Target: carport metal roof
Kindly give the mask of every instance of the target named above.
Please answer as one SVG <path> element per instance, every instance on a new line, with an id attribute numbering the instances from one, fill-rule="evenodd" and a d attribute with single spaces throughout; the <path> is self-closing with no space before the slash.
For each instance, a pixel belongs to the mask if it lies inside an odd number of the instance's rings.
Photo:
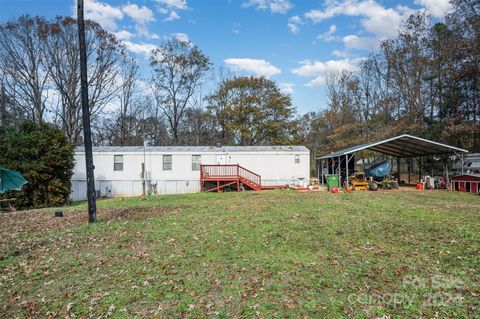
<path id="1" fill-rule="evenodd" d="M 459 153 L 467 153 L 468 151 L 463 149 L 440 143 L 429 140 L 406 134 L 405 134 L 376 142 L 359 145 L 334 152 L 317 157 L 317 159 L 322 159 L 333 158 L 355 153 L 359 151 L 367 149 L 381 153 L 401 158 L 412 157 L 417 157 L 431 155 L 436 155 L 452 153 L 458 154 Z"/>

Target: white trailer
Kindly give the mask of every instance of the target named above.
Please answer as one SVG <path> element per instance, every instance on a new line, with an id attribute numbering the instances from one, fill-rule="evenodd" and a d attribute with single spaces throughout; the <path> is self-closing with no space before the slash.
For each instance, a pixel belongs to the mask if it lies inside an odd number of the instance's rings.
<path id="1" fill-rule="evenodd" d="M 93 157 L 97 197 L 118 197 L 139 196 L 143 193 L 142 178 L 142 164 L 145 163 L 145 178 L 146 190 L 150 194 L 155 188 L 159 194 L 174 194 L 200 192 L 200 165 L 239 165 L 261 176 L 262 186 L 295 185 L 305 186 L 310 176 L 310 151 L 304 146 L 167 146 L 163 147 L 153 146 L 124 146 L 120 147 L 110 146 L 93 147 Z M 75 153 L 75 167 L 72 179 L 72 200 L 84 200 L 86 196 L 85 156 L 83 147 L 77 147 Z"/>

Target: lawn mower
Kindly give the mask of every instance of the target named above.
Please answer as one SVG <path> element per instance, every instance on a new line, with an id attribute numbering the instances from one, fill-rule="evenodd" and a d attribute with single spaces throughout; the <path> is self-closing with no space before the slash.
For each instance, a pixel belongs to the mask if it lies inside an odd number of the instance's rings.
<path id="1" fill-rule="evenodd" d="M 348 185 L 349 190 L 366 190 L 377 191 L 379 188 L 384 189 L 398 189 L 398 182 L 390 175 L 392 167 L 390 161 L 384 161 L 373 165 L 366 169 L 365 172 L 356 172 L 350 176 L 349 187 Z"/>

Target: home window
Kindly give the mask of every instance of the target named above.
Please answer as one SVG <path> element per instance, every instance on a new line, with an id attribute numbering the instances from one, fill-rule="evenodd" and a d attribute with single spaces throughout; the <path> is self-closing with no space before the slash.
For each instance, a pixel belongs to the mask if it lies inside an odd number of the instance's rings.
<path id="1" fill-rule="evenodd" d="M 163 170 L 172 170 L 172 155 L 163 155 Z"/>
<path id="2" fill-rule="evenodd" d="M 114 155 L 114 171 L 123 171 L 123 155 Z"/>
<path id="3" fill-rule="evenodd" d="M 192 155 L 192 171 L 200 171 L 201 159 L 201 155 Z"/>
<path id="4" fill-rule="evenodd" d="M 300 162 L 300 156 L 299 155 L 295 155 L 295 164 L 299 164 Z"/>

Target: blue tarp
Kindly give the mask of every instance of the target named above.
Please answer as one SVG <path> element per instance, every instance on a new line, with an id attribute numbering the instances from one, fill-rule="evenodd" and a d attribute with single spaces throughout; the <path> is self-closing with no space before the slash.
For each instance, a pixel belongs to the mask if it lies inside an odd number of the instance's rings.
<path id="1" fill-rule="evenodd" d="M 391 170 L 392 166 L 390 161 L 384 161 L 373 165 L 366 169 L 366 174 L 373 177 L 378 179 L 382 179 L 386 176 L 390 175 Z"/>

